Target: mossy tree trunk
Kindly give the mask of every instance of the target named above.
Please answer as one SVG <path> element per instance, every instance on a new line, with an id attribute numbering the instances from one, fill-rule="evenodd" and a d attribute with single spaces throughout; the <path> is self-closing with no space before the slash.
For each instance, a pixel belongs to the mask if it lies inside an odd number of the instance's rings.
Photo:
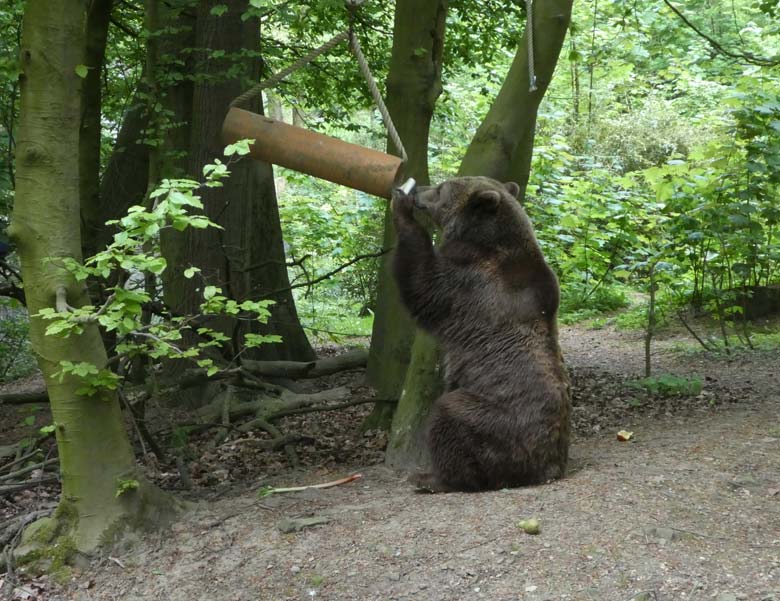
<path id="1" fill-rule="evenodd" d="M 525 33 L 500 91 L 468 148 L 459 170 L 460 176 L 479 175 L 487 176 L 503 181 L 513 180 L 520 184 L 522 200 L 528 181 L 538 107 L 551 80 L 569 24 L 573 0 L 551 0 L 535 4 L 533 30 L 535 41 L 535 70 L 537 77 L 537 89 L 530 92 L 528 54 Z M 425 423 L 430 407 L 440 390 L 439 356 L 435 339 L 419 332 L 412 347 L 411 360 L 396 413 L 392 424 L 386 458 L 389 465 L 405 469 L 423 465 L 427 460 L 424 438 Z"/>
<path id="2" fill-rule="evenodd" d="M 387 82 L 386 103 L 407 152 L 408 160 L 404 168 L 405 176 L 415 178 L 419 185 L 427 185 L 429 180 L 427 151 L 430 125 L 436 101 L 442 90 L 441 81 L 442 55 L 448 0 L 396 0 L 393 47 Z M 376 390 L 379 399 L 398 400 L 410 357 L 410 351 L 415 331 L 414 322 L 402 306 L 393 276 L 391 255 L 384 255 L 381 261 L 376 308 L 367 373 L 368 381 Z M 378 403 L 363 425 L 367 428 L 389 428 L 392 417 L 393 404 Z M 389 203 L 385 215 L 383 249 L 395 246 L 396 238 Z M 390 152 L 398 152 L 390 143 L 388 147 Z"/>
<path id="3" fill-rule="evenodd" d="M 268 325 L 258 328 L 262 332 L 282 335 L 283 343 L 265 345 L 245 355 L 254 359 L 285 360 L 312 360 L 314 353 L 300 324 L 289 284 L 272 169 L 270 165 L 245 159 L 230 166 L 232 174 L 223 187 L 208 189 L 203 195 L 205 213 L 225 229 L 190 230 L 180 233 L 167 233 L 163 238 L 163 248 L 169 265 L 164 282 L 166 303 L 179 313 L 197 313 L 199 303 L 197 291 L 204 283 L 197 278 L 186 280 L 181 274 L 190 265 L 200 266 L 204 280 L 220 287 L 235 300 L 271 298 L 276 301 Z M 248 6 L 246 0 L 230 0 L 222 3 L 229 9 L 221 15 L 212 14 L 213 2 L 200 1 L 197 11 L 195 54 L 198 58 L 195 70 L 197 74 L 193 96 L 189 173 L 198 178 L 205 164 L 222 155 L 221 127 L 232 100 L 260 79 L 261 61 L 257 56 L 260 46 L 260 32 L 256 19 L 242 21 L 241 16 Z M 235 336 L 237 330 L 249 327 L 247 322 L 226 321 L 221 324 L 229 336 Z M 257 98 L 245 108 L 262 114 L 262 98 Z M 258 331 L 257 324 L 252 324 L 253 331 Z"/>
<path id="4" fill-rule="evenodd" d="M 85 24 L 89 3 L 85 0 L 64 0 L 54 3 L 44 0 L 28 0 L 25 7 L 21 56 L 21 99 L 17 155 L 17 184 L 11 234 L 16 243 L 21 262 L 28 309 L 31 315 L 30 338 L 47 386 L 59 453 L 62 478 L 62 495 L 57 514 L 60 523 L 56 533 L 69 538 L 78 551 L 93 551 L 112 530 L 126 521 L 159 520 L 173 507 L 168 497 L 139 477 L 116 395 L 108 392 L 89 398 L 77 394 L 82 382 L 72 377 L 57 378 L 60 361 L 87 362 L 104 368 L 107 356 L 96 326 L 87 324 L 82 335 L 65 338 L 45 337 L 45 323 L 35 316 L 41 309 L 55 307 L 56 290 L 64 288 L 70 305 L 79 306 L 88 302 L 85 288 L 64 271 L 57 259 L 70 258 L 81 261 L 79 161 L 82 79 L 76 74 L 76 66 L 85 64 Z M 136 480 L 139 487 L 117 496 L 118 485 L 121 481 Z"/>

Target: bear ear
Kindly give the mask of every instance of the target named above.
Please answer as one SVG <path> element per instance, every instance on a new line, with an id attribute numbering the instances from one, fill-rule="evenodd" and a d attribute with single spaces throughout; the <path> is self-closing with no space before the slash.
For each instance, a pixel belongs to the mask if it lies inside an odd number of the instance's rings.
<path id="1" fill-rule="evenodd" d="M 512 195 L 514 198 L 518 198 L 519 193 L 520 189 L 519 185 L 515 182 L 506 182 L 504 185 L 508 193 Z"/>
<path id="2" fill-rule="evenodd" d="M 496 212 L 499 203 L 501 199 L 501 193 L 495 190 L 484 190 L 473 193 L 469 200 L 468 206 L 474 210 L 489 213 Z"/>

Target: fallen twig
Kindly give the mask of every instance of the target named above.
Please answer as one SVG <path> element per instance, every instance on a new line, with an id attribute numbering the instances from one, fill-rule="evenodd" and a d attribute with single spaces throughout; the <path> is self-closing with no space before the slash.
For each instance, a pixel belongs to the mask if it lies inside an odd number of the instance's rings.
<path id="1" fill-rule="evenodd" d="M 31 459 L 37 455 L 42 455 L 42 449 L 37 448 L 32 451 L 4 465 L 0 466 L 0 471 L 4 471 L 9 470 L 13 467 L 26 461 Z"/>
<path id="2" fill-rule="evenodd" d="M 52 477 L 42 478 L 21 483 L 17 483 L 8 485 L 0 486 L 0 497 L 8 496 L 17 492 L 36 487 L 40 485 L 58 482 L 59 478 L 55 476 Z"/>
<path id="3" fill-rule="evenodd" d="M 273 413 L 267 417 L 269 420 L 273 421 L 282 417 L 301 414 L 339 410 L 358 405 L 372 403 L 385 403 L 396 404 L 397 400 L 371 399 L 359 399 L 357 400 L 335 404 L 304 407 L 289 409 L 283 409 Z"/>
<path id="4" fill-rule="evenodd" d="M 22 468 L 13 472 L 0 476 L 0 482 L 5 482 L 19 477 L 34 471 L 37 469 L 43 469 L 47 466 L 57 463 L 59 461 L 57 457 L 48 459 L 40 463 Z"/>
<path id="5" fill-rule="evenodd" d="M 325 489 L 352 482 L 362 478 L 362 474 L 353 474 L 344 478 L 320 484 L 292 487 L 274 487 L 268 486 L 261 489 L 258 493 L 260 497 L 265 497 L 274 494 L 278 494 L 292 492 L 298 492 L 310 489 Z"/>
<path id="6" fill-rule="evenodd" d="M 122 561 L 115 557 L 109 555 L 108 559 L 112 562 L 119 566 L 120 568 L 125 569 L 125 566 Z"/>

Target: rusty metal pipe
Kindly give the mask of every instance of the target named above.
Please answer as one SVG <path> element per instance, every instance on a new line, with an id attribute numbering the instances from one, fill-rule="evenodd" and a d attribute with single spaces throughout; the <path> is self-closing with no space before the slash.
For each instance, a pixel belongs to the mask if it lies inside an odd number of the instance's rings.
<path id="1" fill-rule="evenodd" d="M 224 143 L 229 144 L 241 139 L 254 139 L 250 154 L 254 159 L 275 164 L 387 199 L 391 197 L 392 190 L 400 181 L 402 160 L 398 157 L 277 121 L 233 106 L 229 111 L 224 122 L 222 132 Z"/>

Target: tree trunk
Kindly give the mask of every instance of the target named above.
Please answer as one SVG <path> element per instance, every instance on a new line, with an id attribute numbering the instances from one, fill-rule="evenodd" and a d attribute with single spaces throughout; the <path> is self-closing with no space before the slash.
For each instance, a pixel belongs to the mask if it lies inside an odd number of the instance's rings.
<path id="1" fill-rule="evenodd" d="M 86 0 L 63 0 L 54 4 L 45 0 L 28 0 L 25 8 L 21 62 L 21 107 L 17 153 L 17 185 L 11 234 L 17 244 L 30 316 L 30 338 L 47 386 L 56 433 L 62 476 L 62 496 L 56 516 L 58 528 L 51 534 L 69 538 L 79 551 L 92 551 L 104 540 L 103 536 L 126 519 L 133 525 L 145 520 L 158 521 L 174 507 L 160 491 L 142 480 L 136 471 L 135 462 L 116 395 L 109 391 L 91 398 L 76 394 L 82 383 L 74 377 L 59 378 L 60 361 L 88 362 L 102 368 L 106 363 L 106 354 L 96 325 L 85 325 L 83 334 L 67 338 L 45 337 L 45 322 L 35 315 L 42 309 L 54 307 L 56 289 L 65 288 L 69 304 L 77 306 L 88 303 L 85 288 L 61 268 L 57 258 L 81 259 L 79 192 L 79 138 L 82 107 L 80 102 L 82 81 L 75 69 L 85 61 Z M 137 480 L 140 486 L 117 496 L 117 488 L 121 480 Z"/>
<path id="2" fill-rule="evenodd" d="M 100 192 L 101 140 L 101 113 L 102 101 L 101 86 L 102 82 L 101 69 L 103 65 L 110 18 L 113 0 L 96 0 L 88 6 L 86 29 L 86 62 L 87 72 L 82 84 L 82 107 L 81 130 L 79 141 L 79 154 L 80 202 L 82 223 L 81 236 L 85 254 L 91 255 L 94 251 L 89 242 L 96 238 L 96 232 L 104 225 L 96 220 L 99 215 Z"/>
<path id="3" fill-rule="evenodd" d="M 151 118 L 155 106 L 149 99 L 150 92 L 146 82 L 148 78 L 145 70 L 130 102 L 100 184 L 99 205 L 95 217 L 91 220 L 94 225 L 89 231 L 93 232 L 84 243 L 90 254 L 103 249 L 111 242 L 115 229 L 105 226 L 106 221 L 121 218 L 132 205 L 142 204 L 148 185 L 151 147 L 141 141 L 147 136 L 159 135 L 163 140 L 157 169 L 162 177 L 185 177 L 187 170 L 186 160 L 181 157 L 189 150 L 193 83 L 190 74 L 192 67 L 186 51 L 194 45 L 194 18 L 188 12 L 189 0 L 165 3 L 160 7 L 159 24 L 165 32 L 158 37 L 156 66 L 157 77 L 162 83 L 157 87 L 160 103 L 167 112 L 169 121 L 161 132 L 149 132 L 155 126 Z"/>
<path id="4" fill-rule="evenodd" d="M 644 344 L 645 354 L 645 377 L 648 378 L 651 376 L 652 367 L 651 362 L 651 347 L 656 325 L 656 298 L 655 263 L 651 263 L 649 269 L 649 297 L 646 328 Z"/>
<path id="5" fill-rule="evenodd" d="M 141 92 L 137 91 L 130 102 L 122 123 L 100 184 L 99 203 L 94 218 L 82 209 L 86 225 L 84 232 L 85 254 L 91 255 L 106 247 L 111 241 L 114 232 L 113 228 L 105 226 L 107 220 L 119 218 L 125 214 L 129 207 L 142 202 L 147 183 L 148 175 L 149 147 L 141 143 L 142 133 L 148 126 L 147 114 L 141 99 Z"/>
<path id="6" fill-rule="evenodd" d="M 535 4 L 534 26 L 537 91 L 530 91 L 526 38 L 528 31 L 524 34 L 515 57 L 500 91 L 469 146 L 459 169 L 459 176 L 484 175 L 503 181 L 514 180 L 520 184 L 522 199 L 527 185 L 532 153 L 537 109 L 552 77 L 569 23 L 573 0 L 553 0 Z M 426 419 L 431 405 L 441 389 L 437 346 L 434 338 L 417 332 L 412 348 L 411 361 L 391 429 L 387 457 L 388 464 L 405 469 L 414 468 L 425 463 L 427 450 L 423 444 Z"/>
<path id="7" fill-rule="evenodd" d="M 178 233 L 173 232 L 163 237 L 164 251 L 169 266 L 165 273 L 165 302 L 180 314 L 198 312 L 198 289 L 204 284 L 200 278 L 184 279 L 181 273 L 192 264 L 198 266 L 205 281 L 220 287 L 235 300 L 267 298 L 273 291 L 286 290 L 272 297 L 277 303 L 271 307 L 272 316 L 266 326 L 251 325 L 253 331 L 278 334 L 284 338 L 282 343 L 265 345 L 247 354 L 250 358 L 268 360 L 311 360 L 315 355 L 300 325 L 289 283 L 271 165 L 244 159 L 230 166 L 232 174 L 223 187 L 209 189 L 203 195 L 206 214 L 225 229 L 192 230 Z M 255 20 L 242 21 L 241 16 L 248 6 L 244 0 L 227 1 L 228 10 L 220 16 L 211 13 L 213 2 L 199 2 L 196 30 L 197 81 L 194 88 L 189 171 L 195 178 L 201 174 L 203 166 L 222 155 L 221 127 L 231 101 L 260 78 L 260 60 L 242 55 L 246 51 L 257 52 L 260 46 L 259 29 Z M 228 335 L 234 336 L 248 327 L 246 323 L 224 320 L 221 326 Z M 258 97 L 246 108 L 262 114 L 262 100 Z M 214 51 L 224 51 L 224 58 L 213 57 Z"/>
<path id="8" fill-rule="evenodd" d="M 284 121 L 284 118 L 281 98 L 270 90 L 267 90 L 266 94 L 269 116 L 273 119 L 279 121 Z"/>
<path id="9" fill-rule="evenodd" d="M 442 53 L 448 0 L 398 0 L 396 4 L 393 47 L 387 82 L 387 105 L 408 155 L 408 162 L 404 165 L 405 176 L 415 178 L 420 185 L 427 185 L 429 181 L 427 153 L 429 129 L 436 101 L 441 92 Z M 378 398 L 385 400 L 398 399 L 410 358 L 410 352 L 415 330 L 414 322 L 402 305 L 392 273 L 392 257 L 387 253 L 381 258 L 376 308 L 367 373 L 368 382 L 376 389 Z M 387 429 L 390 425 L 394 404 L 378 403 L 365 422 L 364 427 Z M 389 202 L 386 210 L 383 249 L 395 246 L 396 239 Z M 398 153 L 389 142 L 388 151 Z"/>
<path id="10" fill-rule="evenodd" d="M 546 2 L 534 3 L 534 62 L 537 90 L 530 91 L 526 30 L 501 89 L 468 148 L 459 171 L 459 175 L 482 175 L 501 180 L 511 179 L 520 185 L 520 199 L 524 198 L 529 176 L 538 107 L 552 78 L 569 24 L 573 0 L 553 0 Z"/>

